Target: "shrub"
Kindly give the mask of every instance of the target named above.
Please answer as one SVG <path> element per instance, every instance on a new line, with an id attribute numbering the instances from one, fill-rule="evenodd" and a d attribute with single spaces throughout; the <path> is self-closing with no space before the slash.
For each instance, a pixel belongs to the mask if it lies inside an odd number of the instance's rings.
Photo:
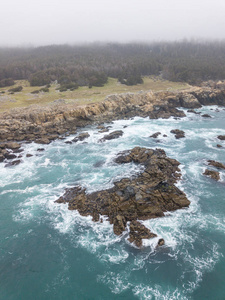
<path id="1" fill-rule="evenodd" d="M 13 93 L 22 91 L 23 87 L 21 86 L 20 86 L 7 90 L 12 93 Z"/>

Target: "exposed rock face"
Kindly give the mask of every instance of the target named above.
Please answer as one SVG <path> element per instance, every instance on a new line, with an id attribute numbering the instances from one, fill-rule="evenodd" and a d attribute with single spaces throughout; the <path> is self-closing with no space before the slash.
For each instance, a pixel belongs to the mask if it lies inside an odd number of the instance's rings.
<path id="1" fill-rule="evenodd" d="M 219 162 L 217 162 L 213 160 L 208 160 L 208 164 L 220 169 L 225 169 L 225 165 Z"/>
<path id="2" fill-rule="evenodd" d="M 177 129 L 172 130 L 170 132 L 174 134 L 175 134 L 175 138 L 178 139 L 186 137 L 185 136 L 185 132 L 181 130 Z"/>
<path id="3" fill-rule="evenodd" d="M 153 111 L 149 112 L 149 115 L 150 119 L 156 119 L 160 118 L 167 119 L 171 117 L 171 116 L 176 117 L 184 117 L 186 116 L 184 112 L 173 107 L 171 107 L 164 105 L 160 105 L 162 106 L 154 106 L 154 107 Z"/>
<path id="4" fill-rule="evenodd" d="M 68 202 L 68 208 L 72 210 L 74 209 L 78 210 L 80 214 L 86 216 L 91 215 L 94 221 L 99 221 L 99 215 L 107 215 L 110 222 L 113 225 L 114 233 L 120 235 L 125 229 L 128 221 L 130 221 L 130 235 L 129 240 L 139 247 L 141 246 L 143 238 L 147 238 L 156 236 L 136 220 L 143 220 L 164 216 L 164 212 L 178 209 L 189 206 L 190 203 L 185 194 L 174 185 L 181 176 L 178 166 L 179 162 L 173 159 L 168 158 L 163 150 L 159 149 L 155 150 L 137 147 L 134 149 L 120 153 L 115 160 L 118 164 L 128 163 L 132 162 L 143 165 L 145 167 L 144 171 L 134 178 L 125 178 L 119 181 L 115 182 L 112 188 L 87 194 L 85 189 L 78 186 L 74 188 L 66 190 L 65 194 L 55 201 L 58 203 L 64 203 Z"/>
<path id="5" fill-rule="evenodd" d="M 88 132 L 85 132 L 80 134 L 71 141 L 74 142 L 82 141 L 89 137 L 90 136 Z"/>
<path id="6" fill-rule="evenodd" d="M 208 176 L 217 181 L 220 180 L 220 176 L 218 171 L 214 171 L 212 170 L 206 169 L 204 173 L 202 174 Z"/>
<path id="7" fill-rule="evenodd" d="M 118 138 L 122 136 L 123 135 L 123 131 L 121 130 L 116 130 L 118 131 L 114 131 L 107 135 L 106 135 L 101 139 L 99 141 L 103 142 L 107 140 L 117 139 Z"/>

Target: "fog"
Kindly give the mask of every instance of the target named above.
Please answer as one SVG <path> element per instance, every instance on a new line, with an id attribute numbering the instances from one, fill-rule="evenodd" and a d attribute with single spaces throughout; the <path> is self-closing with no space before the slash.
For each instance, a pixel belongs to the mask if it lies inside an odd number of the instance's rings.
<path id="1" fill-rule="evenodd" d="M 119 0 L 50 0 L 8 0 L 1 3 L 0 31 L 0 46 L 32 46 L 67 43 L 71 44 L 83 42 L 104 41 L 116 41 L 120 42 L 139 41 L 145 42 L 152 41 L 191 39 L 225 39 L 225 0 Z"/>

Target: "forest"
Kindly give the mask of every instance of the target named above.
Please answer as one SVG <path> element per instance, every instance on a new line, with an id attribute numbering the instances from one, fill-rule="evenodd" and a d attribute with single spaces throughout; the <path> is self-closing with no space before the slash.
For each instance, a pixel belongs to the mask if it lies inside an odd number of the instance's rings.
<path id="1" fill-rule="evenodd" d="M 183 41 L 181 42 L 136 43 L 121 44 L 117 43 L 97 43 L 78 45 L 55 45 L 38 47 L 22 48 L 0 48 L 0 87 L 10 86 L 13 85 L 15 80 L 20 80 L 24 79 L 28 80 L 31 86 L 45 86 L 56 80 L 60 85 L 60 90 L 63 91 L 68 89 L 72 90 L 82 86 L 102 86 L 107 82 L 108 77 L 117 78 L 122 84 L 131 85 L 142 83 L 142 77 L 145 76 L 155 75 L 171 81 L 184 82 L 197 85 L 206 80 L 220 80 L 225 79 L 225 41 L 209 42 L 197 42 Z"/>

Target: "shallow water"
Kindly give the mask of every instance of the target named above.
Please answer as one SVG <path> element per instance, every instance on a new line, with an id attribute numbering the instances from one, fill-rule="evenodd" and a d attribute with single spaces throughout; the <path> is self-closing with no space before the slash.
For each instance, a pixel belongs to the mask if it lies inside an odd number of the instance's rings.
<path id="1" fill-rule="evenodd" d="M 130 299 L 223 299 L 225 294 L 224 280 L 225 270 L 225 215 L 225 198 L 224 194 L 225 180 L 225 170 L 220 171 L 221 181 L 216 182 L 201 174 L 207 166 L 206 160 L 212 159 L 225 163 L 225 148 L 216 148 L 218 143 L 225 147 L 225 141 L 219 141 L 216 137 L 220 134 L 225 134 L 225 110 L 213 106 L 199 109 L 202 113 L 208 113 L 213 117 L 209 119 L 187 112 L 187 117 L 179 120 L 172 118 L 165 120 L 151 120 L 137 117 L 131 120 L 114 121 L 111 125 L 110 131 L 123 129 L 124 134 L 121 138 L 101 143 L 97 142 L 105 133 L 99 134 L 95 127 L 88 127 L 81 131 L 89 131 L 90 137 L 84 142 L 66 144 L 59 140 L 45 146 L 45 152 L 37 152 L 38 144 L 24 144 L 24 153 L 30 153 L 35 156 L 29 158 L 23 157 L 23 164 L 9 168 L 4 168 L 4 164 L 0 164 L 0 299 Z M 66 205 L 58 205 L 53 202 L 63 194 L 65 188 L 79 184 L 86 187 L 88 192 L 104 189 L 112 186 L 114 181 L 137 174 L 141 168 L 133 164 L 117 165 L 112 161 L 118 152 L 135 147 L 163 148 L 169 157 L 177 159 L 181 163 L 182 179 L 177 186 L 183 190 L 191 201 L 191 207 L 174 212 L 167 213 L 166 217 L 142 222 L 156 234 L 159 238 L 144 241 L 145 248 L 138 250 L 127 242 L 127 232 L 119 237 L 113 234 L 112 226 L 104 219 L 103 223 L 93 223 L 90 217 L 81 217 L 78 212 L 68 210 Z M 169 131 L 176 128 L 184 130 L 187 138 L 177 140 Z M 165 239 L 165 245 L 156 251 L 155 247 L 160 237 Z M 148 137 L 158 131 L 162 133 L 157 139 Z M 66 140 L 72 140 L 75 136 L 70 136 Z"/>

